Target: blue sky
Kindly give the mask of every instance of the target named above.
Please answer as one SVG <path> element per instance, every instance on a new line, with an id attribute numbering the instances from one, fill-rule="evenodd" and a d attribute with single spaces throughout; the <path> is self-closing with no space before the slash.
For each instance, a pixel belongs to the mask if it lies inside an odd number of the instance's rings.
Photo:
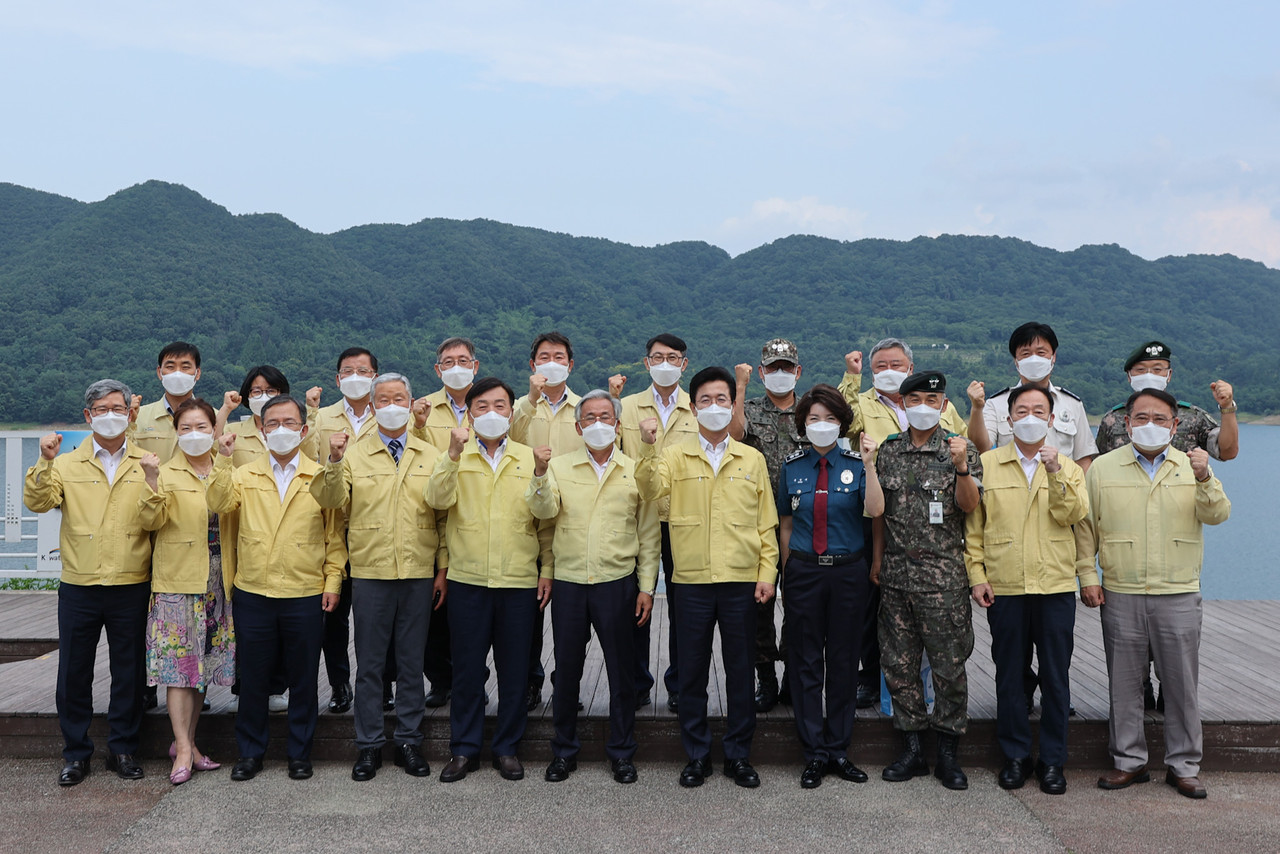
<path id="1" fill-rule="evenodd" d="M 709 241 L 736 254 L 796 232 L 851 239 L 963 233 L 1013 236 L 1062 250 L 1088 243 L 1117 243 L 1145 257 L 1228 252 L 1280 268 L 1280 56 L 1280 5 L 1272 2 L 781 2 L 710 0 L 667 2 L 312 2 L 224 0 L 216 4 L 0 0 L 1 180 L 91 201 L 150 178 L 183 183 L 235 213 L 277 212 L 311 230 L 328 232 L 366 223 L 478 217 L 644 245 L 692 239 Z"/>

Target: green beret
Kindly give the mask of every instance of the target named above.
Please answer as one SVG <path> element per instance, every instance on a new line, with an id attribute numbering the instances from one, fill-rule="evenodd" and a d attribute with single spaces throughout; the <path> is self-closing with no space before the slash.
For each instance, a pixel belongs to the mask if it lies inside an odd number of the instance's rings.
<path id="1" fill-rule="evenodd" d="M 1128 356 L 1124 364 L 1126 374 L 1137 362 L 1151 360 L 1163 360 L 1171 363 L 1171 351 L 1166 345 L 1158 341 L 1150 341 L 1140 346 Z"/>
<path id="2" fill-rule="evenodd" d="M 912 392 L 923 392 L 928 393 L 945 392 L 946 384 L 945 376 L 941 372 L 935 371 L 913 373 L 901 382 L 898 392 L 903 397 Z"/>

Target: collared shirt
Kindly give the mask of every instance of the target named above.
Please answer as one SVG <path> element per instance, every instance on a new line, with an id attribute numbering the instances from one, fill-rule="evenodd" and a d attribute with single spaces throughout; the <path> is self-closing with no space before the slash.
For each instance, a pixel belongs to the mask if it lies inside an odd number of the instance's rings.
<path id="1" fill-rule="evenodd" d="M 505 452 L 508 440 L 505 436 L 499 444 L 491 451 L 486 440 L 477 437 L 477 443 L 481 451 L 481 456 L 489 465 L 496 472 Z"/>
<path id="2" fill-rule="evenodd" d="M 905 409 L 877 389 L 875 392 L 876 399 L 890 409 L 896 417 L 901 431 L 906 431 L 908 428 L 908 422 Z"/>
<path id="3" fill-rule="evenodd" d="M 371 402 L 365 409 L 363 415 L 356 414 L 348 399 L 344 397 L 342 400 L 343 409 L 347 418 L 352 425 L 353 435 L 358 435 L 362 426 L 373 415 L 373 408 Z"/>
<path id="4" fill-rule="evenodd" d="M 391 450 L 390 443 L 394 441 L 399 443 L 399 451 L 391 453 L 394 459 L 399 455 L 403 455 L 408 438 L 408 434 L 403 434 L 398 437 L 391 437 L 379 430 L 379 437 L 383 444 L 388 447 L 389 452 Z"/>
<path id="5" fill-rule="evenodd" d="M 94 455 L 102 465 L 109 484 L 114 482 L 116 472 L 127 452 L 127 440 L 114 454 L 99 445 L 96 436 L 92 438 Z"/>
<path id="6" fill-rule="evenodd" d="M 603 480 L 606 471 L 610 462 L 613 458 L 613 450 L 611 449 L 609 455 L 603 463 L 597 462 L 594 456 L 588 449 L 587 454 L 588 458 L 596 473 L 598 480 Z"/>
<path id="7" fill-rule="evenodd" d="M 463 405 L 458 405 L 450 394 L 445 390 L 444 396 L 460 427 L 463 423 L 467 412 L 467 407 L 464 400 Z"/>
<path id="8" fill-rule="evenodd" d="M 714 445 L 700 433 L 698 436 L 699 443 L 712 467 L 713 472 L 718 473 L 720 467 L 728 444 L 727 438 L 719 443 Z"/>
<path id="9" fill-rule="evenodd" d="M 852 452 L 834 447 L 823 456 L 811 447 L 788 458 L 783 464 L 776 495 L 778 515 L 793 517 L 789 547 L 799 551 L 813 552 L 812 536 L 815 517 L 814 505 L 819 473 L 819 459 L 827 459 L 827 522 L 828 542 L 826 553 L 834 555 L 850 555 L 865 549 L 864 529 L 865 473 L 861 459 Z"/>
<path id="10" fill-rule="evenodd" d="M 655 403 L 662 425 L 665 430 L 672 415 L 678 408 L 680 395 L 680 390 L 678 386 L 672 389 L 669 403 L 664 403 L 656 385 L 651 385 L 651 389 Z"/>
<path id="11" fill-rule="evenodd" d="M 277 486 L 281 502 L 283 502 L 290 484 L 297 473 L 298 467 L 298 454 L 296 454 L 282 467 L 274 455 L 271 456 L 271 465 Z"/>
<path id="12" fill-rule="evenodd" d="M 1029 458 L 1024 455 L 1020 446 L 1015 442 L 1014 444 L 1019 462 L 1027 479 L 1028 489 L 1030 487 L 1040 461 L 1038 453 Z"/>
<path id="13" fill-rule="evenodd" d="M 1135 457 L 1143 469 L 1153 481 L 1159 469 L 1168 455 L 1168 448 L 1166 448 L 1152 460 L 1143 455 L 1136 446 L 1131 446 Z"/>
<path id="14" fill-rule="evenodd" d="M 568 401 L 568 392 L 567 387 L 558 400 L 554 401 L 544 392 L 542 396 L 543 398 L 549 405 L 553 414 L 557 413 L 562 406 Z"/>

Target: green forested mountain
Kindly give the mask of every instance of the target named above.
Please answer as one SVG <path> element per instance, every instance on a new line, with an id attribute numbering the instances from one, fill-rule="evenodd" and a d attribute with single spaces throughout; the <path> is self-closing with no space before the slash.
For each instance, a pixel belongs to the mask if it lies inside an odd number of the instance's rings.
<path id="1" fill-rule="evenodd" d="M 1116 246 L 1087 246 L 1066 254 L 1013 239 L 962 236 L 845 242 L 806 236 L 790 236 L 735 257 L 699 241 L 644 248 L 485 221 L 425 220 L 413 225 L 367 225 L 328 235 L 313 234 L 276 215 L 237 216 L 181 186 L 152 181 L 91 204 L 0 183 L 0 358 L 12 380 L 0 387 L 0 422 L 77 421 L 84 386 L 105 375 L 124 379 L 150 400 L 161 391 L 154 376 L 155 354 L 176 337 L 196 342 L 204 354 L 204 376 L 197 391 L 212 400 L 238 385 L 246 369 L 264 362 L 281 367 L 299 392 L 317 383 L 335 400 L 333 358 L 356 343 L 376 351 L 385 369 L 405 372 L 423 393 L 440 387 L 431 369 L 435 344 L 446 335 L 467 334 L 477 342 L 483 369 L 525 388 L 529 344 L 538 331 L 559 328 L 576 344 L 575 390 L 599 386 L 616 370 L 634 376 L 629 392 L 647 382 L 639 364 L 645 340 L 658 331 L 672 331 L 689 341 L 692 367 L 757 361 L 763 341 L 779 335 L 797 341 L 806 373 L 800 384 L 840 380 L 843 354 L 889 335 L 904 337 L 916 348 L 916 365 L 947 371 L 958 402 L 969 379 L 983 379 L 993 392 L 1015 378 L 1005 344 L 1011 328 L 1032 318 L 1053 324 L 1061 342 L 1056 380 L 1079 394 L 1095 414 L 1127 396 L 1121 361 L 1139 342 L 1158 337 L 1175 350 L 1173 392 L 1210 407 L 1209 381 L 1220 376 L 1236 384 L 1241 408 L 1252 413 L 1280 413 L 1280 353 L 1273 343 L 1280 314 L 1280 271 L 1230 256 L 1194 256 L 1145 261 Z"/>

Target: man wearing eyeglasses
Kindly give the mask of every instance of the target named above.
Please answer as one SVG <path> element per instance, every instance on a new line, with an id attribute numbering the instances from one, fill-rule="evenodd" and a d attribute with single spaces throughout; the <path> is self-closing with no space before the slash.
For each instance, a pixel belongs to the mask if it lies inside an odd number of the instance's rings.
<path id="1" fill-rule="evenodd" d="M 230 779 L 244 782 L 261 771 L 268 740 L 268 694 L 277 648 L 287 649 L 283 664 L 289 689 L 287 757 L 289 777 L 298 780 L 312 777 L 311 750 L 318 715 L 317 674 L 326 614 L 337 608 L 348 555 L 340 510 L 324 510 L 309 491 L 312 481 L 324 474 L 320 465 L 299 450 L 308 429 L 302 404 L 285 394 L 268 400 L 259 413 L 269 454 L 236 469 L 232 463 L 237 434 L 226 432 L 218 440 L 219 455 L 208 484 L 207 500 L 211 511 L 221 514 L 239 511 L 234 603 L 241 688 L 235 731 L 239 753 Z"/>
<path id="2" fill-rule="evenodd" d="M 128 385 L 107 378 L 91 385 L 85 392 L 84 418 L 94 434 L 73 451 L 60 456 L 62 434 L 50 433 L 40 439 L 40 457 L 26 474 L 23 503 L 35 513 L 61 508 L 60 540 L 61 572 L 58 594 L 59 654 L 56 701 L 64 742 L 64 765 L 57 780 L 62 787 L 78 784 L 88 775 L 94 747 L 88 731 L 92 717 L 92 687 L 97 646 L 104 627 L 108 643 L 111 679 L 107 768 L 123 779 L 141 779 L 144 771 L 134 757 L 139 744 L 145 657 L 145 627 L 150 591 L 151 539 L 141 527 L 138 506 L 146 487 L 140 465 L 142 450 L 126 440 L 132 395 Z"/>
<path id="3" fill-rule="evenodd" d="M 1114 767 L 1098 780 L 1099 789 L 1115 790 L 1150 780 L 1145 733 L 1142 682 L 1147 670 L 1149 648 L 1154 657 L 1165 702 L 1164 726 L 1166 782 L 1184 796 L 1199 799 L 1208 795 L 1197 775 L 1204 750 L 1198 702 L 1198 672 L 1202 614 L 1200 576 L 1203 553 L 1203 525 L 1216 525 L 1228 519 L 1231 504 L 1209 466 L 1209 453 L 1199 447 L 1185 453 L 1170 444 L 1178 426 L 1177 400 L 1165 391 L 1148 387 L 1133 394 L 1126 403 L 1125 427 L 1132 442 L 1099 457 L 1085 474 L 1090 511 L 1075 527 L 1078 577 L 1092 571 L 1096 561 L 1101 569 L 1101 587 L 1085 586 L 1080 593 L 1085 606 L 1100 607 L 1108 673 L 1110 704 L 1109 748 Z"/>

